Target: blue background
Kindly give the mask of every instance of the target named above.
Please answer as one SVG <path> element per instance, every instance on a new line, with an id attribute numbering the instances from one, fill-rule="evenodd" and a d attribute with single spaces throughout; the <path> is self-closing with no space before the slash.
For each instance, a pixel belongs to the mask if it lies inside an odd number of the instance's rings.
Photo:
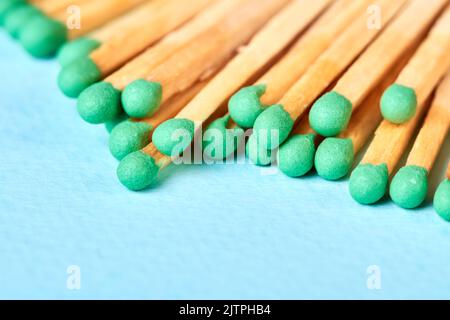
<path id="1" fill-rule="evenodd" d="M 128 192 L 117 182 L 115 172 L 118 163 L 110 156 L 107 146 L 108 135 L 102 126 L 89 126 L 78 117 L 74 101 L 64 98 L 56 86 L 57 62 L 33 60 L 4 33 L 0 33 L 0 82 L 2 115 L 0 119 L 0 298 L 136 298 L 205 299 L 394 298 L 450 298 L 450 224 L 443 222 L 434 212 L 429 202 L 419 210 L 405 211 L 386 201 L 373 207 L 359 206 L 349 196 L 346 182 L 325 182 L 313 174 L 301 179 L 293 179 L 250 165 L 172 166 L 163 173 L 157 187 L 141 193 Z M 378 265 L 381 271 L 381 290 L 368 290 L 366 269 L 371 265 Z M 81 268 L 81 290 L 69 290 L 66 284 L 70 264 Z M 448 140 L 433 174 L 433 188 L 444 175 L 446 158 L 450 152 Z"/>

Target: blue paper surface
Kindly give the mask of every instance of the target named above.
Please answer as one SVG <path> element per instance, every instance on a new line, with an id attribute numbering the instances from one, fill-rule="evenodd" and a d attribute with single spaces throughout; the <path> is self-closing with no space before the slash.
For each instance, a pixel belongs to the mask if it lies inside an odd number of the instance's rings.
<path id="1" fill-rule="evenodd" d="M 157 187 L 141 193 L 128 192 L 118 183 L 115 173 L 117 162 L 109 153 L 107 146 L 108 135 L 102 126 L 92 126 L 83 122 L 77 114 L 74 101 L 63 97 L 56 85 L 58 66 L 55 61 L 38 61 L 32 59 L 2 31 L 0 35 L 0 102 L 2 113 L 0 120 L 0 298 L 46 298 L 79 299 L 83 298 L 226 299 L 402 298 L 450 298 L 450 224 L 443 221 L 435 214 L 429 202 L 418 210 L 409 211 L 398 208 L 388 200 L 371 207 L 357 205 L 349 195 L 346 182 L 326 182 L 313 174 L 301 179 L 294 179 L 250 165 L 170 166 L 162 175 Z M 432 190 L 443 177 L 450 144 L 448 140 L 433 174 Z M 375 266 L 381 289 L 370 289 L 370 266 Z M 79 269 L 79 291 L 68 285 L 72 278 L 71 265 Z"/>

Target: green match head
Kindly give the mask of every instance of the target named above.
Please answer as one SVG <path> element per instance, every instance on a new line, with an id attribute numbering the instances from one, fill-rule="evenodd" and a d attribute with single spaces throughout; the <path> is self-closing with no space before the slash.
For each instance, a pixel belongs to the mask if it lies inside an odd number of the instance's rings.
<path id="1" fill-rule="evenodd" d="M 204 155 L 213 160 L 220 161 L 235 153 L 239 146 L 244 134 L 244 130 L 238 127 L 230 129 L 226 128 L 230 120 L 230 114 L 217 119 L 209 125 L 203 134 L 203 149 Z"/>
<path id="2" fill-rule="evenodd" d="M 294 122 L 290 116 L 289 113 L 284 110 L 283 106 L 279 105 L 273 105 L 262 112 L 255 121 L 253 134 L 257 136 L 262 148 L 265 145 L 267 149 L 273 150 L 283 143 L 288 137 L 293 128 Z"/>
<path id="3" fill-rule="evenodd" d="M 105 122 L 105 129 L 109 132 L 107 133 L 111 133 L 112 131 L 116 126 L 124 121 L 129 119 L 129 117 L 123 112 L 122 111 L 119 115 L 112 120 Z"/>
<path id="4" fill-rule="evenodd" d="M 122 94 L 122 104 L 125 111 L 130 117 L 139 118 L 149 117 L 157 111 L 160 105 L 162 98 L 162 87 L 160 83 L 147 81 L 148 80 L 140 79 L 134 81 L 127 85 Z"/>
<path id="5" fill-rule="evenodd" d="M 44 58 L 53 56 L 58 50 L 67 40 L 67 29 L 65 25 L 60 22 L 47 17 L 43 15 L 36 15 L 27 23 L 21 29 L 19 36 L 20 44 L 33 56 L 39 58 Z"/>
<path id="6" fill-rule="evenodd" d="M 109 149 L 112 154 L 116 159 L 121 160 L 127 155 L 136 151 L 140 150 L 150 143 L 150 134 L 152 130 L 152 126 L 144 122 L 136 122 L 128 120 L 119 124 L 113 129 L 109 138 Z"/>
<path id="7" fill-rule="evenodd" d="M 11 10 L 15 9 L 16 6 L 20 6 L 26 3 L 26 1 L 24 0 L 3 0 L 1 1 L 0 2 L 0 25 L 3 25 L 5 17 L 11 12 Z"/>
<path id="8" fill-rule="evenodd" d="M 390 185 L 390 195 L 393 201 L 402 208 L 411 209 L 418 207 L 426 198 L 428 187 L 428 181 L 427 177 L 428 173 L 426 169 L 419 166 L 409 165 L 400 169 L 394 177 Z"/>
<path id="9" fill-rule="evenodd" d="M 81 58 L 87 58 L 90 54 L 93 51 L 101 45 L 100 41 L 87 37 L 83 37 L 67 43 L 62 46 L 58 52 L 58 61 L 62 67 L 68 66 L 71 63 Z"/>
<path id="10" fill-rule="evenodd" d="M 57 79 L 59 88 L 67 97 L 75 98 L 79 96 L 81 92 L 93 84 L 101 79 L 101 73 L 99 69 L 95 63 L 89 58 L 81 58 L 77 60 L 62 68 L 59 74 Z"/>
<path id="11" fill-rule="evenodd" d="M 435 194 L 433 203 L 436 211 L 444 220 L 449 221 L 450 221 L 450 180 L 446 178 L 439 186 Z"/>
<path id="12" fill-rule="evenodd" d="M 99 124 L 114 120 L 123 112 L 120 102 L 120 91 L 114 88 L 110 83 L 104 82 L 100 82 L 93 85 L 84 90 L 80 95 L 77 104 L 77 109 L 81 117 L 86 121 L 92 124 Z"/>
<path id="13" fill-rule="evenodd" d="M 395 124 L 400 124 L 406 122 L 414 116 L 416 111 L 417 105 L 417 98 L 414 89 L 401 85 L 397 84 L 393 84 L 383 93 L 380 104 L 381 104 L 381 112 L 384 118 Z"/>
<path id="14" fill-rule="evenodd" d="M 250 161 L 254 164 L 258 166 L 266 166 L 270 165 L 273 161 L 272 156 L 272 151 L 267 149 L 267 148 L 259 146 L 257 138 L 254 134 L 249 137 L 249 138 L 246 145 L 246 154 Z"/>
<path id="15" fill-rule="evenodd" d="M 142 190 L 152 185 L 156 180 L 159 169 L 154 159 L 150 156 L 146 154 L 141 151 L 136 151 L 126 156 L 120 163 L 117 170 L 117 175 L 121 183 L 130 190 L 135 191 Z"/>
<path id="16" fill-rule="evenodd" d="M 18 38 L 21 30 L 27 22 L 35 16 L 43 14 L 35 7 L 27 4 L 19 5 L 13 7 L 6 15 L 4 19 L 4 26 L 5 28 L 13 38 Z"/>
<path id="17" fill-rule="evenodd" d="M 318 175 L 327 180 L 337 180 L 347 175 L 349 172 L 352 166 L 354 158 L 354 154 L 353 143 L 351 139 L 331 138 L 331 137 L 324 140 L 319 146 L 316 153 L 314 161 L 315 161 L 315 167 L 318 173 Z"/>
<path id="18" fill-rule="evenodd" d="M 347 126 L 352 113 L 352 103 L 344 96 L 334 91 L 331 91 L 321 96 L 313 105 L 309 114 L 309 119 L 311 127 L 318 133 L 323 136 L 328 137 L 335 136 L 344 130 Z"/>
<path id="19" fill-rule="evenodd" d="M 285 143 L 280 146 L 278 153 L 278 166 L 281 172 L 291 177 L 299 177 L 304 175 L 312 169 L 316 150 L 314 141 L 316 136 L 315 134 L 308 134 L 304 135 L 295 135 L 289 138 Z"/>
<path id="20" fill-rule="evenodd" d="M 251 86 L 243 88 L 233 95 L 230 99 L 228 105 L 229 112 L 232 118 L 240 127 L 245 128 L 249 128 L 253 127 L 255 121 L 258 116 L 263 112 L 266 107 L 260 101 L 261 96 L 265 93 L 266 89 L 266 85 L 259 85 Z"/>
<path id="21" fill-rule="evenodd" d="M 377 165 L 367 164 L 360 164 L 352 173 L 350 178 L 349 185 L 350 192 L 353 199 L 362 204 L 372 204 L 378 201 L 385 195 L 388 183 L 389 176 L 386 164 Z"/>
<path id="22" fill-rule="evenodd" d="M 194 133 L 195 127 L 194 122 L 188 119 L 183 119 L 175 118 L 164 122 L 153 131 L 152 141 L 156 148 L 165 155 L 170 156 L 178 156 L 183 153 L 184 150 L 189 147 L 194 138 Z"/>

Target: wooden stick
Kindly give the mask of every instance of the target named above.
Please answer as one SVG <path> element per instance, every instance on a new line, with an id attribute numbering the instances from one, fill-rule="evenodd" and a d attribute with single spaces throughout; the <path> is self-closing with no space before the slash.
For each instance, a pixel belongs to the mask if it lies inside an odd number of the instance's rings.
<path id="1" fill-rule="evenodd" d="M 412 0 L 405 9 L 370 46 L 346 72 L 339 80 L 333 90 L 346 97 L 352 104 L 353 110 L 360 106 L 362 101 L 377 85 L 383 76 L 387 74 L 394 64 L 402 55 L 413 47 L 417 39 L 423 35 L 439 13 L 449 1 L 445 0 L 434 0 L 430 1 L 416 0 Z"/>
<path id="2" fill-rule="evenodd" d="M 296 0 L 291 2 L 262 29 L 242 51 L 199 93 L 177 116 L 177 118 L 189 119 L 200 123 L 204 122 L 216 108 L 223 104 L 238 88 L 244 84 L 256 73 L 289 44 L 295 36 L 299 34 L 325 7 L 330 1 L 315 1 L 313 6 L 309 1 L 300 1 Z M 267 46 L 268 42 L 272 45 Z"/>
<path id="3" fill-rule="evenodd" d="M 416 94 L 418 103 L 425 100 L 438 82 L 444 75 L 450 67 L 450 5 L 446 10 L 433 27 L 427 38 L 420 47 L 417 52 L 398 77 L 395 82 L 413 89 Z"/>
<path id="4" fill-rule="evenodd" d="M 281 99 L 279 102 L 289 114 L 295 122 L 308 108 L 315 99 L 332 83 L 372 40 L 380 33 L 380 29 L 368 29 L 366 23 L 367 16 L 362 16 L 352 23 L 336 41 L 333 45 L 326 50 L 314 63 L 308 70 L 290 89 Z M 379 7 L 385 20 L 384 26 L 390 21 L 406 1 L 396 1 L 378 0 L 373 3 Z"/>
<path id="5" fill-rule="evenodd" d="M 144 2 L 146 0 L 90 0 L 79 4 L 81 12 L 81 29 L 68 29 L 68 39 L 74 39 L 80 36 L 84 35 L 107 22 L 111 21 L 136 6 Z M 68 16 L 68 14 L 65 7 L 51 15 L 56 19 L 64 23 L 65 23 Z"/>
<path id="6" fill-rule="evenodd" d="M 450 125 L 450 74 L 449 72 L 437 89 L 435 98 L 421 128 L 408 157 L 406 165 L 413 165 L 423 167 L 429 172 L 430 172 L 441 148 L 449 131 Z"/>
<path id="7" fill-rule="evenodd" d="M 169 34 L 157 44 L 147 50 L 117 71 L 105 80 L 114 84 L 118 89 L 122 89 L 135 79 L 142 78 L 169 57 L 182 48 L 187 45 L 207 29 L 213 26 L 223 19 L 227 15 L 231 14 L 248 0 L 218 0 L 218 1 L 200 13 L 180 29 Z"/>
<path id="8" fill-rule="evenodd" d="M 212 27 L 201 34 L 162 63 L 156 66 L 148 73 L 143 75 L 139 71 L 135 74 L 127 74 L 125 82 L 121 77 L 122 73 L 112 75 L 105 80 L 118 89 L 121 89 L 130 82 L 142 77 L 149 81 L 157 81 L 163 86 L 163 103 L 177 93 L 183 91 L 189 87 L 204 74 L 210 72 L 222 64 L 232 53 L 238 47 L 244 43 L 263 25 L 265 21 L 283 6 L 288 0 L 246 0 L 237 12 L 230 13 Z M 145 67 L 145 61 L 148 57 L 138 57 L 132 68 Z"/>
<path id="9" fill-rule="evenodd" d="M 142 5 L 111 23 L 99 33 L 95 34 L 106 40 L 101 45 L 90 54 L 91 59 L 97 66 L 104 76 L 109 74 L 138 54 L 153 43 L 169 32 L 185 22 L 212 2 L 212 0 L 193 0 L 180 2 L 179 0 L 153 0 Z"/>
<path id="10" fill-rule="evenodd" d="M 271 105 L 279 101 L 286 92 L 303 74 L 319 55 L 335 40 L 336 36 L 354 20 L 356 16 L 364 14 L 367 6 L 372 0 L 365 1 L 342 0 L 336 2 L 321 16 L 295 44 L 285 56 L 257 81 L 257 84 L 264 84 L 267 86 L 264 94 L 261 98 L 261 102 L 266 105 Z"/>
<path id="11" fill-rule="evenodd" d="M 405 55 L 395 63 L 395 68 L 390 71 L 383 80 L 360 104 L 362 106 L 355 106 L 359 109 L 357 111 L 350 121 L 348 127 L 337 137 L 344 139 L 351 139 L 353 143 L 353 150 L 355 155 L 362 149 L 382 120 L 383 120 L 379 106 L 380 99 L 384 91 L 398 75 L 407 63 L 419 45 L 422 38 L 418 38 L 413 46 L 406 55 Z"/>

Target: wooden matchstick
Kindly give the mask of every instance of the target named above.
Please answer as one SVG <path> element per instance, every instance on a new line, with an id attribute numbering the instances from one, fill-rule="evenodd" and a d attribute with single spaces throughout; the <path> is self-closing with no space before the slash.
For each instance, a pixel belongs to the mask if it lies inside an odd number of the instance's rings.
<path id="1" fill-rule="evenodd" d="M 28 1 L 32 4 L 39 8 L 43 12 L 48 15 L 51 16 L 55 15 L 55 18 L 67 17 L 68 16 L 63 16 L 60 14 L 64 11 L 68 12 L 67 11 L 68 8 L 73 5 L 78 6 L 82 3 L 86 2 L 91 0 L 42 0 L 36 1 Z"/>
<path id="2" fill-rule="evenodd" d="M 85 39 L 81 39 L 81 49 L 75 43 L 58 55 L 64 66 L 58 78 L 59 87 L 68 97 L 76 97 L 86 86 L 85 81 L 81 81 L 82 86 L 78 85 L 77 79 L 83 80 L 86 75 L 95 76 L 89 83 L 105 77 L 150 46 L 165 35 L 185 22 L 207 6 L 213 0 L 194 0 L 181 2 L 177 0 L 152 0 L 138 7 L 114 21 L 93 35 L 102 42 L 84 59 L 75 58 L 85 53 L 84 47 L 87 45 L 91 48 L 90 42 Z M 79 54 L 72 52 L 82 50 Z"/>
<path id="3" fill-rule="evenodd" d="M 109 150 L 116 159 L 121 160 L 130 153 L 140 150 L 149 144 L 151 140 L 151 132 L 158 126 L 165 121 L 174 117 L 185 105 L 189 103 L 196 94 L 207 84 L 208 80 L 204 80 L 195 84 L 187 90 L 173 97 L 164 104 L 160 110 L 150 117 L 139 119 L 131 119 L 118 124 L 111 132 L 109 139 Z"/>
<path id="4" fill-rule="evenodd" d="M 374 5 L 378 6 L 383 13 L 385 21 L 381 29 L 368 29 L 367 26 L 366 16 L 358 17 L 338 38 L 309 68 L 303 75 L 289 90 L 280 100 L 278 104 L 265 110 L 259 115 L 254 124 L 254 134 L 261 148 L 271 149 L 275 149 L 287 139 L 293 127 L 295 122 L 309 107 L 314 101 L 353 61 L 365 48 L 381 31 L 401 8 L 405 1 L 395 1 L 379 0 L 374 2 Z"/>
<path id="5" fill-rule="evenodd" d="M 19 39 L 24 48 L 31 54 L 36 57 L 46 57 L 54 55 L 57 51 L 67 40 L 71 40 L 88 33 L 94 29 L 112 20 L 145 1 L 146 0 L 97 0 L 83 1 L 81 3 L 77 2 L 79 12 L 67 12 L 67 8 L 63 8 L 58 11 L 52 13 L 50 17 L 41 15 L 30 20 L 20 31 Z"/>
<path id="6" fill-rule="evenodd" d="M 309 114 L 311 125 L 316 132 L 327 137 L 335 136 L 344 130 L 350 119 L 352 112 L 359 106 L 363 100 L 377 85 L 380 81 L 391 69 L 399 58 L 416 43 L 416 39 L 421 38 L 448 2 L 447 0 L 436 0 L 430 1 L 412 0 L 397 19 L 393 21 L 350 67 L 341 77 L 333 89 L 320 97 L 313 105 Z"/>
<path id="7" fill-rule="evenodd" d="M 244 84 L 291 43 L 294 38 L 325 8 L 329 1 L 316 1 L 313 7 L 309 1 L 296 1 L 291 1 L 254 36 L 248 45 L 235 56 L 206 86 L 175 118 L 160 125 L 154 132 L 152 138 L 152 144 L 161 152 L 167 156 L 175 156 L 180 154 L 175 149 L 180 141 L 172 141 L 172 135 L 178 131 L 186 130 L 190 137 L 183 142 L 182 151 L 188 147 L 201 126 L 238 88 Z M 121 182 L 131 190 L 140 190 L 152 183 L 158 170 L 147 167 L 143 167 L 130 173 L 129 167 L 143 157 L 149 159 L 147 163 L 155 164 L 154 159 L 144 152 L 153 148 L 149 147 L 140 152 L 133 153 L 124 158 L 118 168 L 118 175 Z M 272 45 L 267 46 L 268 42 Z"/>
<path id="8" fill-rule="evenodd" d="M 395 203 L 404 208 L 410 209 L 418 207 L 425 199 L 428 191 L 428 181 L 427 176 L 431 171 L 441 148 L 448 134 L 450 126 L 450 73 L 448 73 L 438 88 L 433 102 L 406 161 L 406 165 L 398 171 L 394 177 L 390 186 L 390 196 Z"/>
<path id="9" fill-rule="evenodd" d="M 232 118 L 238 125 L 244 128 L 251 128 L 259 114 L 268 106 L 272 105 L 279 101 L 286 92 L 302 75 L 314 61 L 335 39 L 341 32 L 346 27 L 359 15 L 364 15 L 366 8 L 369 4 L 371 0 L 363 1 L 344 0 L 335 2 L 300 38 L 292 47 L 287 54 L 280 59 L 277 63 L 252 86 L 241 89 L 231 98 L 228 104 L 229 111 Z"/>
<path id="10" fill-rule="evenodd" d="M 403 123 L 409 120 L 414 114 L 416 109 L 417 101 L 421 100 L 421 96 L 428 96 L 429 92 L 444 75 L 450 67 L 450 6 L 447 6 L 445 11 L 433 27 L 428 36 L 414 56 L 399 76 L 393 85 L 387 89 L 382 98 L 381 103 L 381 110 L 384 118 L 394 123 Z M 420 18 L 419 14 L 416 20 Z"/>
<path id="11" fill-rule="evenodd" d="M 386 192 L 389 177 L 393 172 L 400 160 L 409 143 L 412 136 L 428 106 L 427 100 L 431 94 L 434 88 L 428 88 L 428 92 L 423 91 L 421 95 L 418 95 L 417 106 L 417 112 L 410 121 L 402 124 L 395 124 L 387 120 L 382 121 L 375 133 L 375 137 L 368 148 L 360 164 L 352 173 L 349 186 L 352 197 L 357 201 L 363 204 L 373 204 L 382 198 Z"/>
<path id="12" fill-rule="evenodd" d="M 223 64 L 233 53 L 240 46 L 247 42 L 251 37 L 265 22 L 285 5 L 289 1 L 269 0 L 246 0 L 237 11 L 229 13 L 176 52 L 168 56 L 166 60 L 161 61 L 145 74 L 138 71 L 125 74 L 118 72 L 113 74 L 100 83 L 94 85 L 85 90 L 80 96 L 78 102 L 78 110 L 83 119 L 91 123 L 99 123 L 107 121 L 119 114 L 121 109 L 121 101 L 125 111 L 129 116 L 141 118 L 153 114 L 159 107 L 163 103 L 176 94 L 185 90 L 202 77 L 206 77 Z M 129 70 L 138 70 L 147 66 L 148 55 L 154 55 L 152 50 L 140 56 L 133 61 L 131 66 L 124 66 Z M 120 99 L 120 92 L 123 88 L 124 90 Z M 164 53 L 167 47 L 163 46 Z"/>
<path id="13" fill-rule="evenodd" d="M 400 60 L 396 62 L 395 68 L 390 71 L 378 85 L 362 102 L 354 116 L 350 121 L 348 127 L 339 136 L 326 138 L 318 147 L 315 157 L 314 162 L 318 175 L 327 180 L 337 180 L 346 176 L 350 171 L 353 164 L 355 155 L 360 151 L 370 138 L 382 119 L 381 113 L 379 109 L 379 101 L 381 96 L 384 91 L 398 75 L 409 60 L 418 46 L 421 38 L 416 39 L 414 47 L 409 50 Z"/>

